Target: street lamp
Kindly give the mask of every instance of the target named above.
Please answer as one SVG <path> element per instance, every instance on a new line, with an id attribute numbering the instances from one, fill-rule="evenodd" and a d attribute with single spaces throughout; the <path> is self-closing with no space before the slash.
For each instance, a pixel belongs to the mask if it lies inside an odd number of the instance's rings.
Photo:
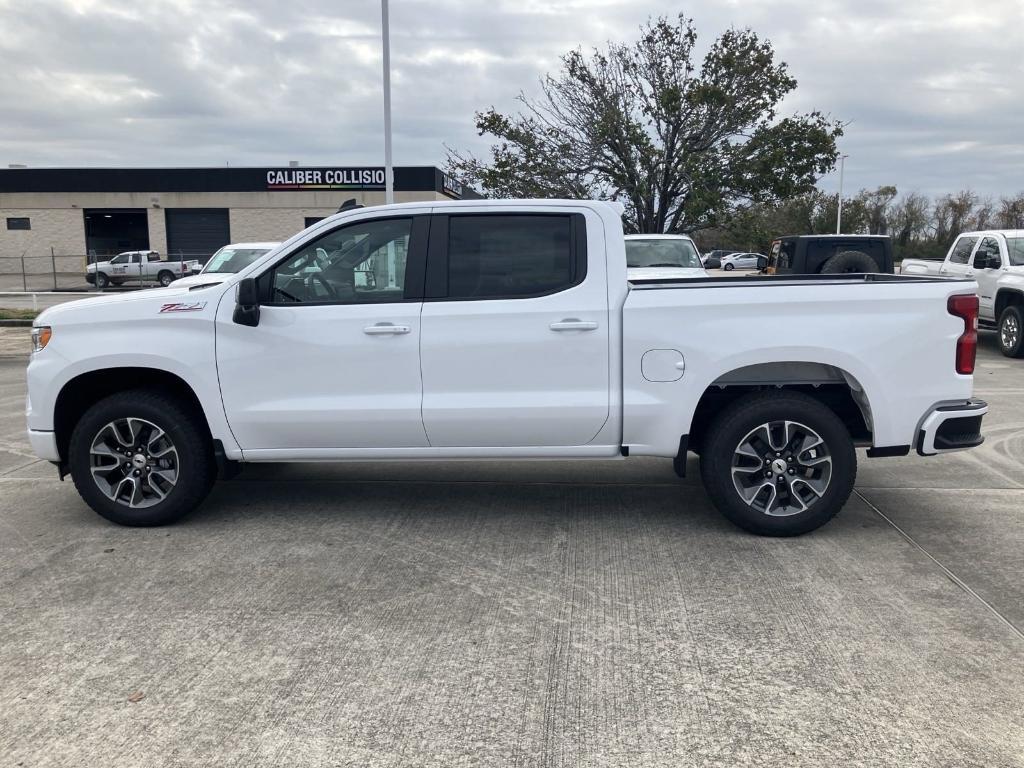
<path id="1" fill-rule="evenodd" d="M 844 162 L 848 155 L 844 154 L 839 157 L 840 163 L 840 172 L 839 183 L 838 202 L 836 235 L 841 234 L 841 220 L 842 212 L 843 192 Z"/>
<path id="2" fill-rule="evenodd" d="M 383 72 L 384 119 L 385 147 L 385 186 L 386 204 L 394 204 L 394 176 L 392 160 L 391 111 L 390 76 L 390 53 L 388 0 L 381 0 L 382 14 Z"/>

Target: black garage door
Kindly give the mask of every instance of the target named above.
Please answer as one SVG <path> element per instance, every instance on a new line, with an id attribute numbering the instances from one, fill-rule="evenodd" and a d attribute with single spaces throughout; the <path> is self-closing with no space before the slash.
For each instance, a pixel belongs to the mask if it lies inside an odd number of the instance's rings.
<path id="1" fill-rule="evenodd" d="M 229 214 L 227 209 L 167 209 L 165 213 L 168 250 L 167 258 L 171 260 L 198 259 L 203 263 L 217 250 L 230 242 Z"/>

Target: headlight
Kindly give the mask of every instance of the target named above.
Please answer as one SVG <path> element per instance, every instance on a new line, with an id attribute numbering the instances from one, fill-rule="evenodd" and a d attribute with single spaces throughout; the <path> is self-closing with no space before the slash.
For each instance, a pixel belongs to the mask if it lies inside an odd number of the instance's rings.
<path id="1" fill-rule="evenodd" d="M 32 338 L 33 352 L 38 352 L 45 348 L 49 342 L 52 336 L 52 328 L 47 326 L 32 327 L 31 338 Z"/>

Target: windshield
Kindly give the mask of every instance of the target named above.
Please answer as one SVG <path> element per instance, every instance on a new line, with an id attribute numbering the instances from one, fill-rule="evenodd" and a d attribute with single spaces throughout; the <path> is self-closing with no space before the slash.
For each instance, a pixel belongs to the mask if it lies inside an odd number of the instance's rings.
<path id="1" fill-rule="evenodd" d="M 1013 238 L 1007 237 L 1006 240 L 1010 264 L 1014 266 L 1024 266 L 1024 237 L 1019 237 Z"/>
<path id="2" fill-rule="evenodd" d="M 625 241 L 627 261 L 627 267 L 668 267 L 701 268 L 701 263 L 695 247 L 689 239 L 632 239 Z"/>
<path id="3" fill-rule="evenodd" d="M 236 273 L 248 266 L 261 256 L 269 251 L 269 248 L 244 248 L 236 249 L 229 247 L 225 247 L 217 251 L 203 269 L 201 273 Z"/>

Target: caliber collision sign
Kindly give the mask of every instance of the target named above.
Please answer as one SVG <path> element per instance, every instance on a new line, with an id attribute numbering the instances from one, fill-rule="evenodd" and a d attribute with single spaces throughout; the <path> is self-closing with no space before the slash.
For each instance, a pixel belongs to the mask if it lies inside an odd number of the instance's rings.
<path id="1" fill-rule="evenodd" d="M 383 168 L 290 168 L 289 169 L 271 170 L 266 171 L 267 190 L 306 190 L 329 189 L 385 189 L 385 173 Z"/>

